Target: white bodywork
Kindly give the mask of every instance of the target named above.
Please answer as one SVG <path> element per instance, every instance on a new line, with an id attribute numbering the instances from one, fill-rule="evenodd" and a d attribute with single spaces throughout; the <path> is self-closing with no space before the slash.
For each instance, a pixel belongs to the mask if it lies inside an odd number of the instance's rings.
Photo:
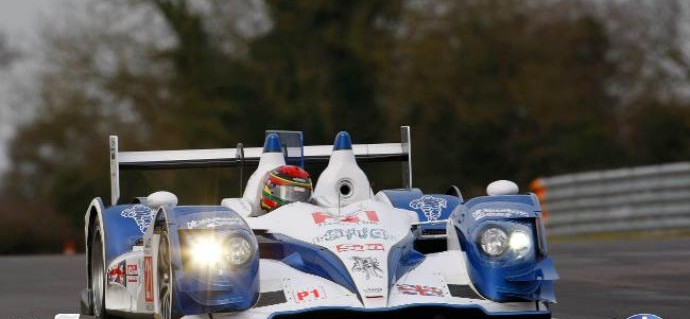
<path id="1" fill-rule="evenodd" d="M 367 177 L 357 164 L 352 150 L 348 149 L 342 150 L 334 150 L 331 156 L 328 165 L 320 175 L 315 187 L 313 197 L 315 202 L 321 206 L 332 207 L 344 206 L 371 198 L 373 194 Z"/>
<path id="2" fill-rule="evenodd" d="M 302 203 L 290 204 L 263 216 L 245 218 L 252 228 L 266 230 L 270 233 L 282 234 L 298 240 L 324 247 L 339 257 L 348 270 L 357 287 L 361 299 L 344 287 L 318 276 L 302 272 L 278 260 L 261 259 L 260 268 L 260 289 L 262 293 L 282 291 L 287 302 L 261 307 L 255 307 L 243 312 L 223 314 L 214 314 L 214 318 L 267 318 L 277 312 L 303 311 L 310 308 L 327 307 L 365 308 L 369 309 L 386 308 L 417 304 L 433 304 L 480 305 L 489 312 L 537 311 L 535 302 L 499 303 L 484 299 L 477 294 L 475 298 L 452 297 L 447 285 L 461 285 L 472 286 L 466 270 L 465 255 L 458 247 L 444 252 L 430 254 L 415 268 L 397 280 L 395 284 L 389 287 L 387 262 L 389 249 L 410 233 L 410 225 L 418 221 L 415 213 L 398 209 L 378 200 L 366 200 L 343 207 L 328 208 Z M 374 260 L 380 263 L 380 271 L 362 272 L 356 266 L 356 258 Z M 204 315 L 183 317 L 186 318 L 208 318 Z M 541 309 L 546 309 L 542 303 Z"/>
<path id="3" fill-rule="evenodd" d="M 285 161 L 282 153 L 271 152 L 273 153 L 264 153 L 261 155 L 258 167 L 249 178 L 241 200 L 250 206 L 252 211 L 258 211 L 260 208 L 260 204 L 259 200 L 263 184 L 262 182 L 266 173 L 281 165 L 285 165 Z"/>
<path id="4" fill-rule="evenodd" d="M 518 194 L 519 190 L 518 185 L 514 182 L 507 180 L 498 180 L 493 182 L 488 185 L 486 190 L 488 195 L 492 196 L 499 195 L 514 195 Z"/>

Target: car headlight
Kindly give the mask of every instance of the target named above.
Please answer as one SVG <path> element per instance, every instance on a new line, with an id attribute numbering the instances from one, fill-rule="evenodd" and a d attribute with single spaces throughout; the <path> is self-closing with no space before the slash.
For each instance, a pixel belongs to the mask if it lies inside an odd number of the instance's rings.
<path id="1" fill-rule="evenodd" d="M 232 265 L 236 266 L 241 265 L 247 262 L 252 256 L 252 251 L 250 243 L 246 239 L 242 237 L 232 237 L 229 241 L 229 252 L 226 258 L 228 262 Z"/>
<path id="2" fill-rule="evenodd" d="M 483 252 L 490 257 L 497 257 L 503 255 L 507 250 L 512 252 L 511 256 L 517 259 L 522 258 L 530 252 L 532 247 L 532 238 L 526 231 L 519 229 L 514 229 L 506 230 L 503 228 L 496 225 L 492 225 L 484 229 L 479 236 L 479 244 Z"/>
<path id="3" fill-rule="evenodd" d="M 480 242 L 482 250 L 489 256 L 498 256 L 504 253 L 508 245 L 508 237 L 506 233 L 502 229 L 495 227 L 490 227 L 483 231 L 480 236 Z"/>
<path id="4" fill-rule="evenodd" d="M 191 241 L 188 249 L 190 257 L 190 261 L 195 265 L 205 267 L 216 266 L 222 262 L 224 252 L 224 248 L 221 241 L 210 236 L 200 236 L 200 238 L 196 238 Z"/>
<path id="5" fill-rule="evenodd" d="M 528 234 L 523 231 L 518 230 L 513 232 L 510 237 L 509 244 L 510 248 L 519 255 L 527 251 L 531 248 L 532 243 L 532 239 Z"/>
<path id="6" fill-rule="evenodd" d="M 250 261 L 254 254 L 254 250 L 251 243 L 244 237 L 238 234 L 234 234 L 221 231 L 203 230 L 185 230 L 182 237 L 185 244 L 185 252 L 187 263 L 195 268 L 205 269 L 206 268 L 222 268 L 240 266 Z"/>

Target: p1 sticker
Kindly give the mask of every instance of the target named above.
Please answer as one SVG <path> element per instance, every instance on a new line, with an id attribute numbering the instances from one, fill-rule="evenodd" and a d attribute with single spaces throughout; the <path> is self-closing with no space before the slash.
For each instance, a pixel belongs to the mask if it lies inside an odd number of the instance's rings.
<path id="1" fill-rule="evenodd" d="M 293 291 L 293 296 L 296 303 L 308 302 L 321 299 L 325 299 L 326 295 L 322 287 L 315 287 L 317 288 L 300 289 Z"/>

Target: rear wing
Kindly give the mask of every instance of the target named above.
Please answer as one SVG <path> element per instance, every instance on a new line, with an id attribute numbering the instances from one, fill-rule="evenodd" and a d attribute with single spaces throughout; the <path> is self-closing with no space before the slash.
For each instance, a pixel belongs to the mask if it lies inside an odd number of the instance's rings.
<path id="1" fill-rule="evenodd" d="M 116 205 L 120 196 L 120 189 L 119 176 L 120 170 L 130 170 L 179 169 L 217 167 L 242 167 L 246 164 L 258 164 L 263 151 L 263 147 L 245 147 L 239 142 L 236 148 L 172 150 L 134 151 L 121 152 L 119 148 L 117 136 L 109 136 L 110 160 L 111 204 Z M 358 161 L 363 162 L 403 161 L 402 170 L 403 188 L 412 188 L 411 134 L 409 126 L 400 126 L 401 139 L 400 143 L 353 144 L 352 149 Z M 301 149 L 301 163 L 309 163 L 328 162 L 334 145 L 314 145 L 306 146 L 298 145 Z M 266 131 L 281 134 L 299 133 L 301 142 L 301 132 L 277 131 Z M 288 149 L 296 147 L 283 145 L 283 153 L 287 155 Z"/>

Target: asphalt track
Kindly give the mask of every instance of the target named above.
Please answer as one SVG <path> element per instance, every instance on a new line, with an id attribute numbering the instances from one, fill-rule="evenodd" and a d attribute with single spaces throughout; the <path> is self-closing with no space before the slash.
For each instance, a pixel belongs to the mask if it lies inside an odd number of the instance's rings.
<path id="1" fill-rule="evenodd" d="M 633 314 L 644 313 L 651 313 L 666 319 L 681 319 L 690 318 L 690 239 L 675 239 L 671 240 L 632 240 L 620 241 L 555 243 L 551 245 L 551 252 L 561 279 L 556 286 L 556 295 L 559 301 L 553 308 L 554 316 L 560 319 L 620 318 L 625 319 Z"/>
<path id="2" fill-rule="evenodd" d="M 550 249 L 562 279 L 555 286 L 559 303 L 553 307 L 554 318 L 562 319 L 624 319 L 636 313 L 653 313 L 665 319 L 678 319 L 689 318 L 690 308 L 690 239 L 656 240 L 599 241 L 595 242 L 552 243 Z M 17 319 L 52 319 L 56 313 L 77 313 L 79 308 L 79 292 L 85 284 L 83 256 L 8 256 L 0 257 L 0 318 Z"/>

